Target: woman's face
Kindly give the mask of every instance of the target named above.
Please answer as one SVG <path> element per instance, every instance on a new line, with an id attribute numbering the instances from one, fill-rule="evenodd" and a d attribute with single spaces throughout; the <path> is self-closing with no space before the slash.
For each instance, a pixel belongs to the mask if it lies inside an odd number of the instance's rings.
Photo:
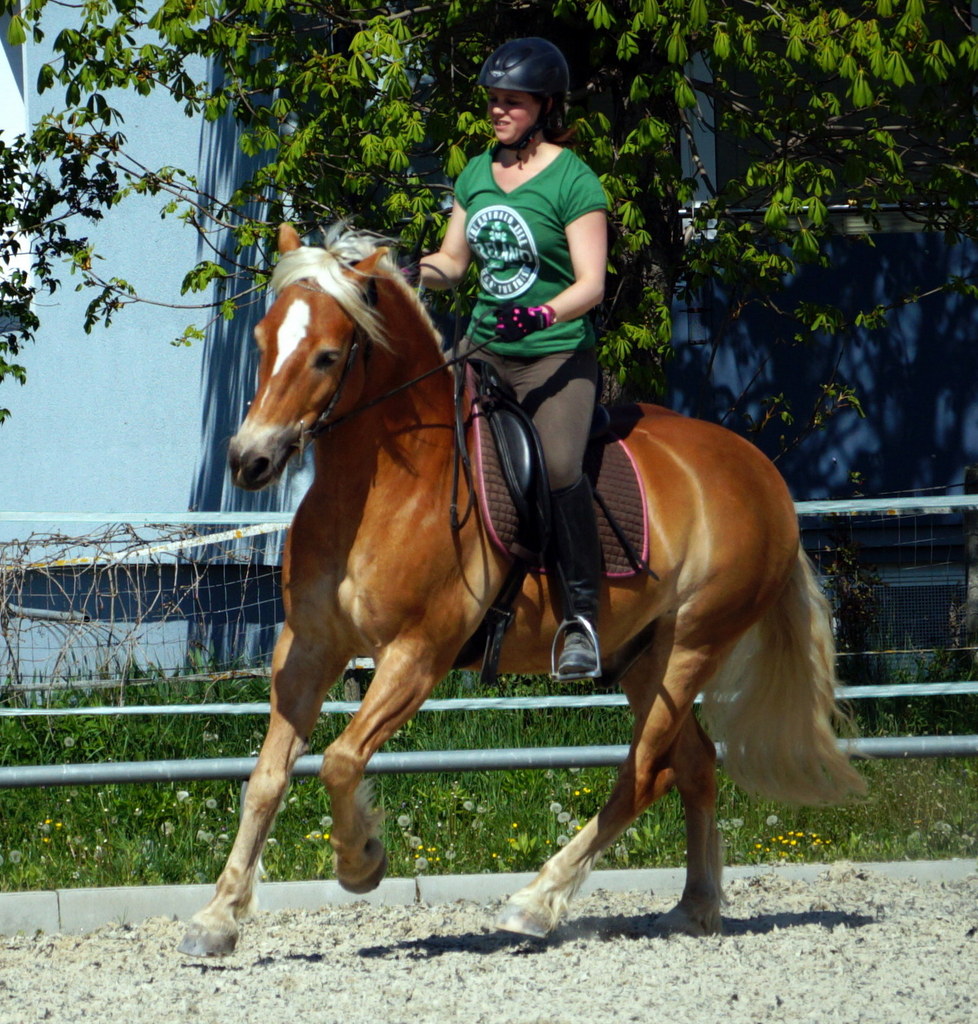
<path id="1" fill-rule="evenodd" d="M 487 111 L 498 141 L 504 145 L 517 143 L 537 122 L 542 108 L 541 101 L 533 93 L 489 88 L 487 100 Z"/>

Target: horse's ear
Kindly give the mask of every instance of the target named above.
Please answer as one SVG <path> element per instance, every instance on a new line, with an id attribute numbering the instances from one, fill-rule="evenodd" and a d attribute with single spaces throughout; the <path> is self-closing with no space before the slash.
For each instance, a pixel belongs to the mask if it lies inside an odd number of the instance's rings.
<path id="1" fill-rule="evenodd" d="M 389 250 L 386 246 L 380 246 L 372 254 L 363 260 L 353 265 L 354 269 L 359 273 L 372 277 L 377 275 L 377 267 L 381 259 L 388 254 Z"/>
<path id="2" fill-rule="evenodd" d="M 368 305 L 373 306 L 377 305 L 377 288 L 376 279 L 378 275 L 377 268 L 380 261 L 389 251 L 386 247 L 379 247 L 369 257 L 351 266 L 358 276 L 362 275 L 364 282 L 364 298 Z"/>
<path id="3" fill-rule="evenodd" d="M 278 249 L 280 253 L 285 253 L 301 247 L 301 240 L 299 235 L 295 229 L 291 224 L 283 223 L 279 225 L 278 234 Z"/>

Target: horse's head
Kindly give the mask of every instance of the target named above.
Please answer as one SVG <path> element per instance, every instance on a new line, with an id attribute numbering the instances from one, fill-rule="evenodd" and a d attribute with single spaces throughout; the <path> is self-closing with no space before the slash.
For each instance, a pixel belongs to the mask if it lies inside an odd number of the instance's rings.
<path id="1" fill-rule="evenodd" d="M 384 342 L 376 302 L 378 281 L 388 276 L 381 265 L 387 250 L 369 236 L 338 230 L 329 234 L 325 248 L 303 247 L 293 227 L 283 224 L 279 231 L 280 260 L 270 280 L 277 297 L 254 333 L 261 353 L 256 394 L 245 419 L 230 443 L 228 458 L 235 485 L 255 491 L 276 480 L 293 454 L 300 451 L 324 423 L 347 412 L 363 391 L 363 347 Z"/>

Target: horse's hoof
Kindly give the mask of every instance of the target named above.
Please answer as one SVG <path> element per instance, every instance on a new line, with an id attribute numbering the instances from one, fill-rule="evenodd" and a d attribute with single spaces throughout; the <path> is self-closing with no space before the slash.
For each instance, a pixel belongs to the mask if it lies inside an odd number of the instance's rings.
<path id="1" fill-rule="evenodd" d="M 511 904 L 507 904 L 497 916 L 495 924 L 497 929 L 536 938 L 545 938 L 548 934 L 550 929 L 538 918 L 529 913 L 525 907 Z"/>
<path id="2" fill-rule="evenodd" d="M 373 859 L 377 857 L 379 847 L 379 859 L 375 868 L 367 876 L 354 880 L 346 880 L 337 873 L 337 879 L 342 888 L 352 893 L 360 895 L 374 891 L 386 875 L 388 864 L 387 855 L 382 843 L 377 838 L 372 838 L 367 841 L 364 850 L 367 859 Z"/>
<path id="3" fill-rule="evenodd" d="M 722 923 L 718 912 L 709 912 L 694 915 L 680 904 L 675 907 L 670 911 L 658 917 L 655 921 L 655 930 L 671 934 L 682 934 L 694 937 L 703 937 L 722 933 Z"/>
<path id="4" fill-rule="evenodd" d="M 178 951 L 184 954 L 197 957 L 204 957 L 225 956 L 233 953 L 236 946 L 237 938 L 237 932 L 226 932 L 209 930 L 199 923 L 192 923 L 178 946 Z"/>

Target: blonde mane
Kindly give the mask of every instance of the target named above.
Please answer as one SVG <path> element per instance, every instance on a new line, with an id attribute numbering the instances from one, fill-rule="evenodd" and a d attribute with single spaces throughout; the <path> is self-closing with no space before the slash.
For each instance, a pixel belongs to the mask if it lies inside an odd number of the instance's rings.
<path id="1" fill-rule="evenodd" d="M 334 300 L 353 321 L 374 343 L 390 348 L 389 339 L 384 331 L 382 319 L 367 297 L 363 279 L 359 280 L 354 265 L 371 256 L 378 249 L 387 247 L 389 241 L 371 232 L 352 230 L 342 221 L 323 229 L 323 246 L 303 246 L 284 253 L 272 272 L 269 286 L 277 293 L 281 293 L 287 286 L 309 279 Z M 403 285 L 403 280 L 391 258 L 386 252 L 376 266 L 377 270 Z M 427 320 L 427 314 L 415 294 L 414 298 Z"/>

